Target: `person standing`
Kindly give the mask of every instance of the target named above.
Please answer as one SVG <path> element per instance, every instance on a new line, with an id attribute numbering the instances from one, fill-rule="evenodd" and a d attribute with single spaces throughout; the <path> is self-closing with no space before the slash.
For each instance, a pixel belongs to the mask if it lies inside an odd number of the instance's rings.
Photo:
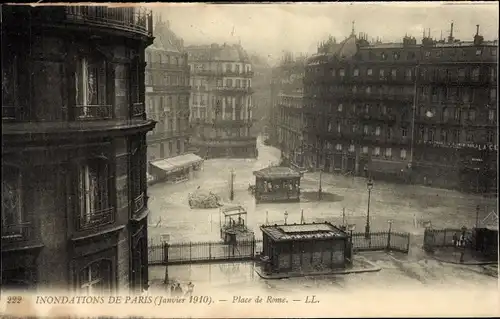
<path id="1" fill-rule="evenodd" d="M 194 288 L 194 284 L 193 286 L 192 282 L 189 282 L 187 286 L 187 290 L 185 296 L 192 296 Z"/>

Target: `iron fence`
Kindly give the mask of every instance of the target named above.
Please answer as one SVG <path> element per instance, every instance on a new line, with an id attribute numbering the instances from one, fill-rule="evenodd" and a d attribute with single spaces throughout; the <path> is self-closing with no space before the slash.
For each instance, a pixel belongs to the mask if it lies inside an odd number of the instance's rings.
<path id="1" fill-rule="evenodd" d="M 236 245 L 224 244 L 226 243 L 218 241 L 210 242 L 196 242 L 149 244 L 148 260 L 150 265 L 179 264 L 185 264 L 203 262 L 234 261 L 252 260 L 258 257 L 262 251 L 262 239 L 251 239 L 253 240 L 238 241 Z M 375 232 L 370 234 L 369 238 L 365 238 L 365 233 L 352 233 L 353 250 L 358 252 L 363 251 L 378 251 L 391 250 L 405 253 L 409 252 L 410 236 L 408 233 L 393 232 Z"/>
<path id="2" fill-rule="evenodd" d="M 454 247 L 454 234 L 459 239 L 463 231 L 460 229 L 450 228 L 445 229 L 426 229 L 424 233 L 424 250 L 432 250 L 436 247 Z"/>

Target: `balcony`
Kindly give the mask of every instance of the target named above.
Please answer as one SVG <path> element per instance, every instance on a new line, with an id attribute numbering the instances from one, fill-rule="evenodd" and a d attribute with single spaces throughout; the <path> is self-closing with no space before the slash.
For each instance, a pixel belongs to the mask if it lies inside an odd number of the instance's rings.
<path id="1" fill-rule="evenodd" d="M 2 121 L 15 121 L 19 112 L 19 108 L 15 106 L 12 106 L 2 105 Z"/>
<path id="2" fill-rule="evenodd" d="M 143 118 L 145 114 L 145 108 L 144 103 L 140 102 L 141 103 L 133 103 L 132 108 L 132 117 L 135 118 Z"/>
<path id="3" fill-rule="evenodd" d="M 133 213 L 136 214 L 137 214 L 142 211 L 142 210 L 145 206 L 145 197 L 143 192 L 142 194 L 136 197 L 133 201 Z"/>
<path id="4" fill-rule="evenodd" d="M 115 8 L 103 6 L 66 6 L 66 23 L 88 25 L 93 25 L 99 27 L 110 27 L 121 30 L 140 34 L 145 36 L 152 37 L 153 33 L 153 19 L 152 12 L 143 8 Z"/>
<path id="5" fill-rule="evenodd" d="M 148 62 L 146 66 L 146 68 L 151 69 L 155 69 L 174 70 L 184 70 L 189 71 L 188 66 L 185 64 L 162 63 L 154 62 Z"/>
<path id="6" fill-rule="evenodd" d="M 18 223 L 20 224 L 6 225 L 2 225 L 1 232 L 2 245 L 2 249 L 7 245 L 18 243 L 26 242 L 34 238 L 33 228 L 31 223 Z"/>
<path id="7" fill-rule="evenodd" d="M 222 87 L 217 87 L 216 90 L 220 92 L 233 93 L 237 93 L 250 94 L 254 92 L 254 90 L 250 87 L 234 87 L 220 86 Z"/>
<path id="8" fill-rule="evenodd" d="M 189 130 L 185 129 L 186 130 L 176 131 L 173 130 L 169 131 L 155 133 L 151 135 L 148 134 L 146 137 L 148 143 L 152 143 L 154 142 L 166 140 L 174 138 L 182 137 L 186 137 L 190 136 L 191 132 Z"/>
<path id="9" fill-rule="evenodd" d="M 77 231 L 80 231 L 92 229 L 109 224 L 114 222 L 114 208 L 112 207 L 110 208 L 102 209 L 80 215 L 77 219 L 77 223 L 76 227 Z"/>
<path id="10" fill-rule="evenodd" d="M 75 116 L 77 120 L 104 120 L 112 118 L 112 105 L 78 105 L 74 107 L 76 107 Z"/>

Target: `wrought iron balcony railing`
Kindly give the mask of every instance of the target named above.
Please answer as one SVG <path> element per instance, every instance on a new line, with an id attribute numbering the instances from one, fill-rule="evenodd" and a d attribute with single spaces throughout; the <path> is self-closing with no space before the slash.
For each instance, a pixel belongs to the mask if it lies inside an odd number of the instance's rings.
<path id="1" fill-rule="evenodd" d="M 123 30 L 142 34 L 148 36 L 152 36 L 153 30 L 153 22 L 152 11 L 137 7 L 131 8 L 117 8 L 102 6 L 66 6 L 66 20 L 71 23 L 82 24 L 92 24 L 98 26 L 105 26 Z"/>
<path id="2" fill-rule="evenodd" d="M 145 197 L 143 192 L 142 194 L 136 197 L 133 202 L 133 210 L 134 214 L 136 214 L 138 213 L 144 208 L 145 204 Z"/>
<path id="3" fill-rule="evenodd" d="M 133 103 L 132 108 L 132 117 L 143 117 L 145 114 L 145 107 L 144 103 L 140 102 L 138 103 Z"/>
<path id="4" fill-rule="evenodd" d="M 13 243 L 26 241 L 32 239 L 33 233 L 33 229 L 31 223 L 18 223 L 20 224 L 2 225 L 1 232 L 2 246 Z"/>
<path id="5" fill-rule="evenodd" d="M 76 105 L 76 119 L 81 120 L 100 120 L 109 119 L 112 117 L 111 110 L 112 109 L 111 105 Z"/>
<path id="6" fill-rule="evenodd" d="M 86 213 L 84 213 L 77 218 L 77 226 L 76 224 L 77 231 L 86 230 L 106 225 L 114 222 L 114 209 L 114 207 L 107 208 Z"/>
<path id="7" fill-rule="evenodd" d="M 19 112 L 19 108 L 15 106 L 6 105 L 2 105 L 2 121 L 14 121 L 17 119 L 17 115 Z"/>

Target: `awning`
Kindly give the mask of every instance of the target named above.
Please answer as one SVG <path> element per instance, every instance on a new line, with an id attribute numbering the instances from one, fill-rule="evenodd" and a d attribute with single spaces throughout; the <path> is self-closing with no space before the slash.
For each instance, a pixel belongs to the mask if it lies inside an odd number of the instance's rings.
<path id="1" fill-rule="evenodd" d="M 381 159 L 372 159 L 371 163 L 368 164 L 369 171 L 370 170 L 375 172 L 394 173 L 399 173 L 407 171 L 408 167 L 408 162 L 404 161 L 383 160 Z"/>
<path id="2" fill-rule="evenodd" d="M 200 157 L 191 153 L 181 155 L 170 158 L 155 161 L 150 163 L 153 166 L 158 168 L 167 173 L 175 172 L 183 169 L 191 165 L 196 164 L 202 163 L 204 160 Z"/>

